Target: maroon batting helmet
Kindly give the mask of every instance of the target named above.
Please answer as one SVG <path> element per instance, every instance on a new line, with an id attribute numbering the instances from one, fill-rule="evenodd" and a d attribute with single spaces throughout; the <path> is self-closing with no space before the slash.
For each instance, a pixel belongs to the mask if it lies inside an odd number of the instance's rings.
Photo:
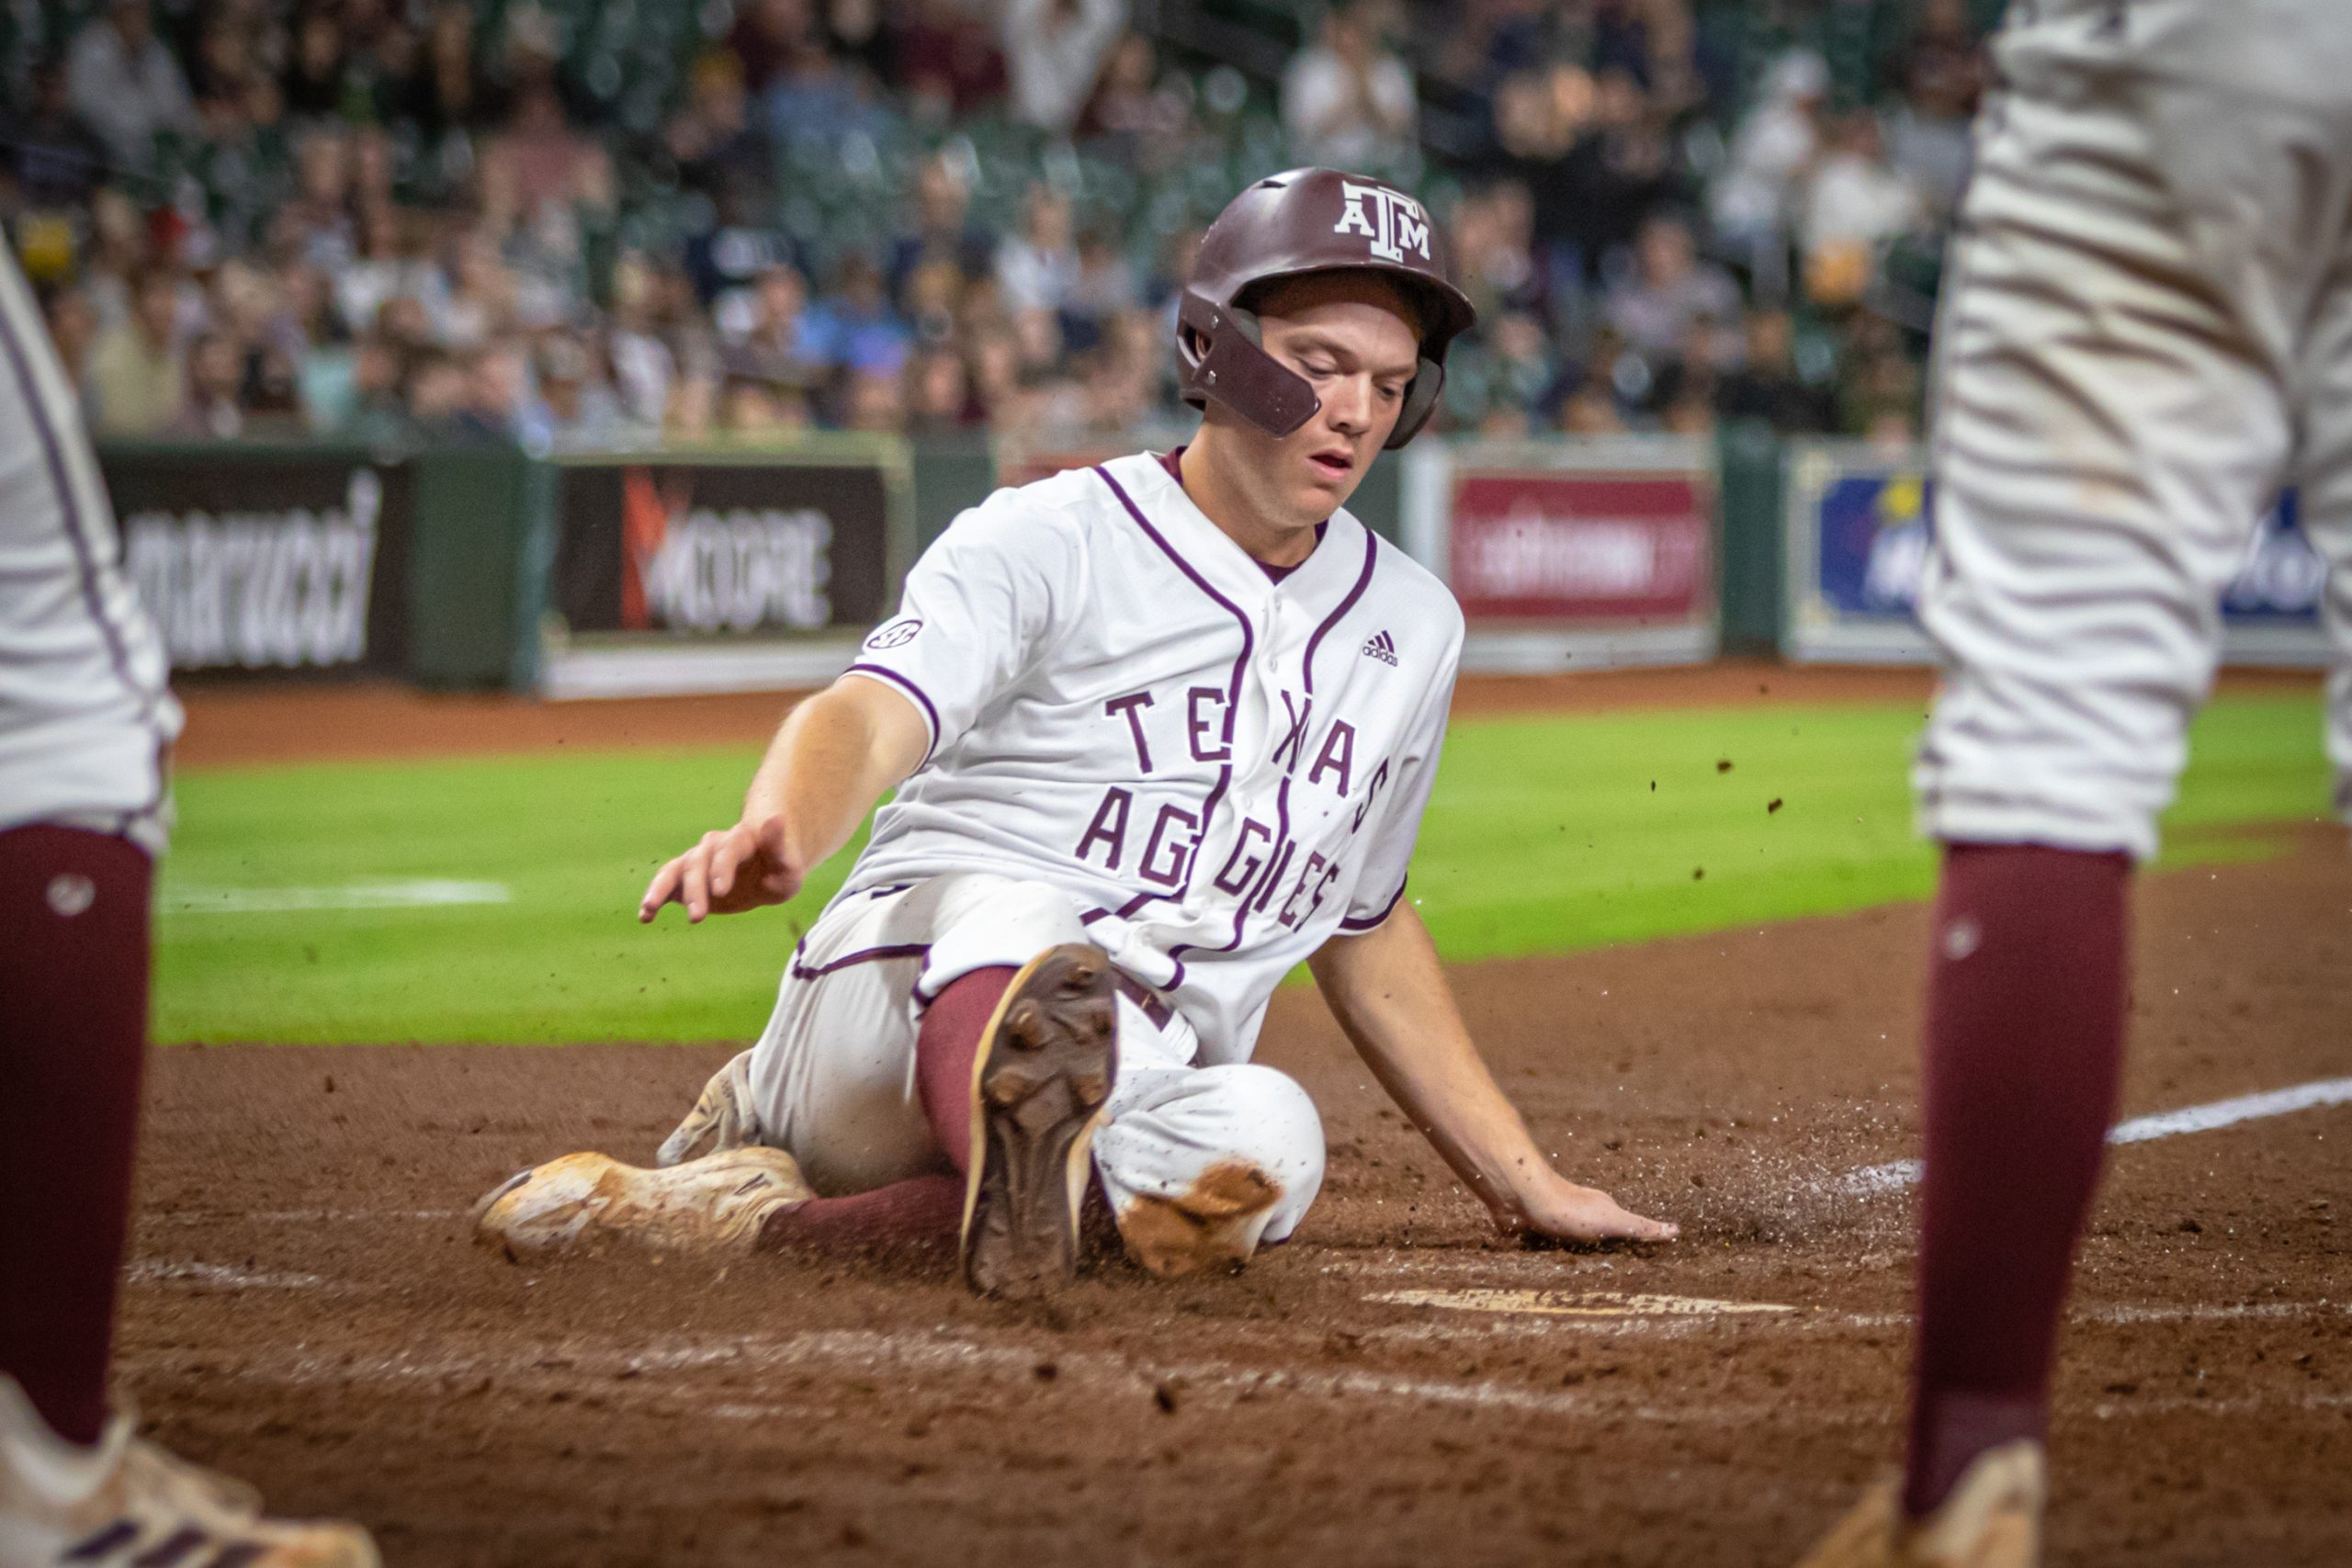
<path id="1" fill-rule="evenodd" d="M 1428 422 L 1442 388 L 1444 357 L 1450 342 L 1475 323 L 1475 308 L 1451 279 L 1443 246 L 1420 202 L 1387 183 L 1324 168 L 1301 168 L 1260 180 L 1231 201 L 1206 231 L 1179 307 L 1177 334 L 1182 394 L 1196 408 L 1214 399 L 1275 436 L 1288 435 L 1321 407 L 1309 383 L 1263 351 L 1259 321 L 1245 299 L 1258 286 L 1317 273 L 1365 269 L 1391 277 L 1417 300 L 1420 321 L 1420 363 L 1386 446 L 1401 447 Z"/>

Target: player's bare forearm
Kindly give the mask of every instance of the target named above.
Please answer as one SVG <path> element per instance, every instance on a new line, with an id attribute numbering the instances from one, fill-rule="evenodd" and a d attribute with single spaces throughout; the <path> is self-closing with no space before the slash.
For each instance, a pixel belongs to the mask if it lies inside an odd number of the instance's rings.
<path id="1" fill-rule="evenodd" d="M 782 816 L 787 854 L 803 868 L 821 863 L 847 843 L 885 791 L 902 782 L 920 764 L 928 738 L 923 719 L 910 701 L 892 687 L 864 678 L 846 677 L 797 706 L 785 719 L 746 792 L 742 818 L 748 823 Z"/>
<path id="2" fill-rule="evenodd" d="M 730 913 L 785 901 L 796 894 L 808 871 L 844 847 L 884 791 L 903 781 L 920 764 L 929 739 L 925 722 L 913 705 L 893 689 L 865 679 L 847 677 L 793 709 L 773 739 L 746 794 L 741 819 L 729 829 L 716 829 L 658 870 L 640 902 L 639 919 L 650 922 L 666 902 L 679 902 L 695 923 L 711 912 Z"/>
<path id="3" fill-rule="evenodd" d="M 1384 923 L 1368 933 L 1334 937 L 1309 963 L 1319 987 L 1343 1030 L 1385 1089 L 1507 1231 L 1576 1239 L 1671 1239 L 1676 1228 L 1632 1214 L 1598 1191 L 1572 1183 L 1554 1170 L 1481 1058 L 1463 1021 L 1426 928 L 1410 906 L 1401 902 Z"/>

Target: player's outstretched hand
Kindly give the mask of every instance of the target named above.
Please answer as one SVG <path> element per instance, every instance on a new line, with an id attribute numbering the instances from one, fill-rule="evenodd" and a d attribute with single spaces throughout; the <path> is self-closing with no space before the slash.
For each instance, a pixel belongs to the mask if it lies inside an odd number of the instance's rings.
<path id="1" fill-rule="evenodd" d="M 638 910 L 640 923 L 651 923 L 663 905 L 675 901 L 684 907 L 690 922 L 698 923 L 709 913 L 734 913 L 786 901 L 800 888 L 804 873 L 787 856 L 783 818 L 774 815 L 759 822 L 740 822 L 730 829 L 706 833 L 698 845 L 666 863 L 650 882 Z"/>
<path id="2" fill-rule="evenodd" d="M 1622 1207 L 1608 1194 L 1556 1177 L 1533 1194 L 1522 1194 L 1512 1209 L 1498 1213 L 1498 1223 L 1503 1232 L 1540 1245 L 1543 1241 L 1589 1244 L 1611 1241 L 1667 1242 L 1679 1237 L 1679 1226 L 1636 1214 Z"/>

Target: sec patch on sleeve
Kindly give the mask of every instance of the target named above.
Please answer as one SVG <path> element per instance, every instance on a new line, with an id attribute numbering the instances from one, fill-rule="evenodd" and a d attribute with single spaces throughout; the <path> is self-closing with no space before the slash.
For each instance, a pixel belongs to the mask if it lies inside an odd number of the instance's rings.
<path id="1" fill-rule="evenodd" d="M 919 633 L 924 624 L 922 618 L 910 616 L 892 621 L 879 627 L 865 639 L 864 646 L 868 650 L 883 650 L 904 646 Z"/>

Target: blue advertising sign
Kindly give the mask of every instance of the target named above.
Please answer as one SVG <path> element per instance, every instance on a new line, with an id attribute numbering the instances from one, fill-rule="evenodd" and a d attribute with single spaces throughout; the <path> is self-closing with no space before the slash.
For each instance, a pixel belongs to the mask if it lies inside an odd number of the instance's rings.
<path id="1" fill-rule="evenodd" d="M 1863 447 L 1822 442 L 1800 450 L 1791 470 L 1788 523 L 1790 613 L 1786 633 L 1789 654 L 1798 659 L 1906 661 L 1931 660 L 1934 652 L 1912 617 L 1933 536 L 1931 491 L 1921 468 Z M 2325 660 L 2318 614 L 2327 570 L 2299 525 L 2296 496 L 2290 491 L 2258 524 L 2234 576 L 2222 595 L 2226 658 L 2252 661 L 2320 664 Z"/>

